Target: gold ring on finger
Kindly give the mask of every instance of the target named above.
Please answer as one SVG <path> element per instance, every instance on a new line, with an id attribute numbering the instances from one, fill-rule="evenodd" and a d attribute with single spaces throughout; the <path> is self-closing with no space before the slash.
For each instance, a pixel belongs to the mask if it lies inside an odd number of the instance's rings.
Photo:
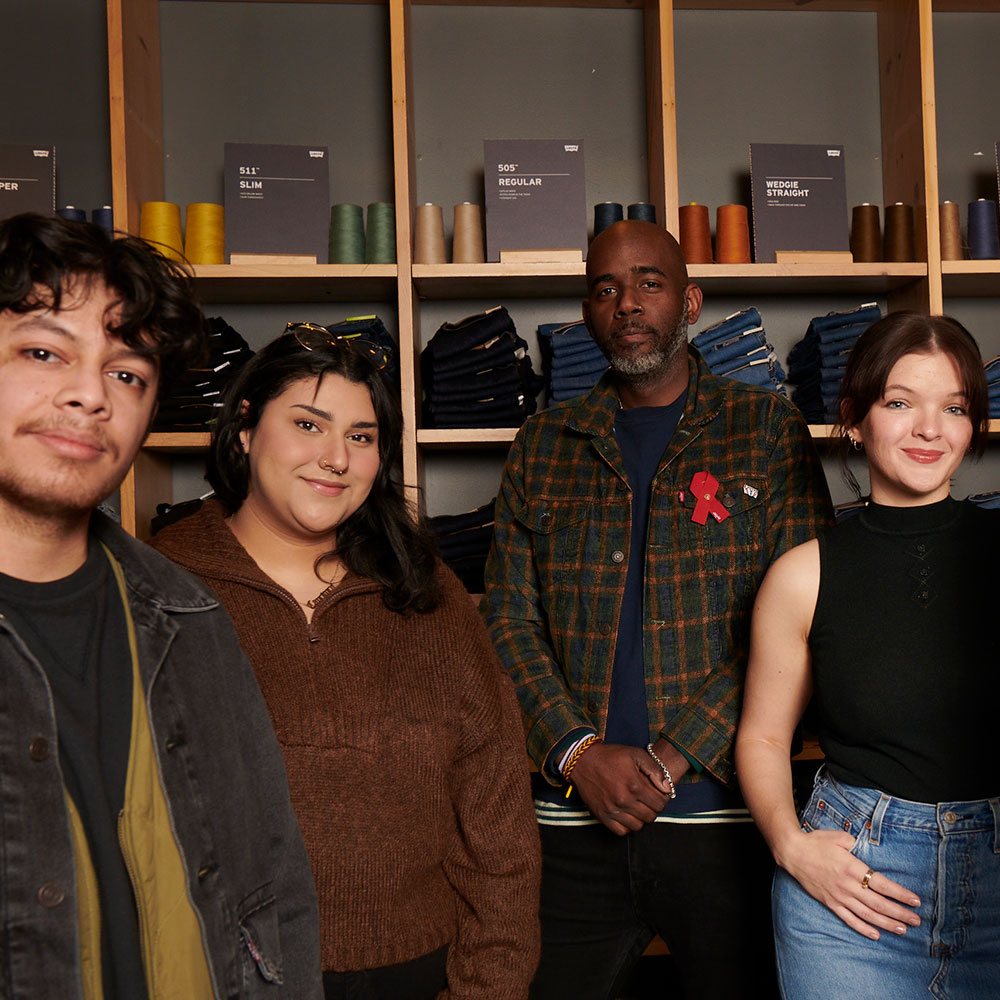
<path id="1" fill-rule="evenodd" d="M 870 889 L 870 881 L 874 874 L 875 874 L 873 870 L 869 868 L 864 876 L 861 880 L 861 886 L 866 889 Z"/>

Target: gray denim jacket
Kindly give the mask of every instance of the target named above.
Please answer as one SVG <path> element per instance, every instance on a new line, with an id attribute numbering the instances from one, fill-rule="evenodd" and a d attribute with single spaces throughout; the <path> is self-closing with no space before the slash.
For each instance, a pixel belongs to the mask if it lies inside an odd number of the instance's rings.
<path id="1" fill-rule="evenodd" d="M 322 996 L 316 899 L 309 865 L 289 799 L 282 758 L 258 686 L 226 614 L 210 591 L 190 575 L 95 512 L 91 535 L 106 544 L 124 569 L 158 767 L 193 906 L 199 920 L 216 998 L 318 998 Z M 30 1000 L 81 997 L 73 848 L 60 765 L 53 703 L 46 675 L 4 616 L 0 615 L 0 997 Z"/>

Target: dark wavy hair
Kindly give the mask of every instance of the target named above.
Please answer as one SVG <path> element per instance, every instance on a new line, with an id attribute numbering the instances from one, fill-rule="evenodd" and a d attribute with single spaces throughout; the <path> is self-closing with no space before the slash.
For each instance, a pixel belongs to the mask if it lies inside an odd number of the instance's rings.
<path id="1" fill-rule="evenodd" d="M 859 337 L 850 354 L 840 388 L 838 407 L 839 419 L 833 431 L 841 440 L 843 466 L 846 480 L 860 497 L 861 491 L 853 474 L 846 467 L 846 457 L 849 450 L 848 430 L 860 424 L 873 406 L 882 398 L 892 367 L 906 355 L 940 352 L 951 358 L 958 368 L 972 429 L 969 452 L 978 457 L 983 454 L 988 439 L 989 423 L 989 406 L 984 364 L 976 341 L 963 325 L 951 317 L 910 311 L 895 311 L 875 322 Z"/>
<path id="2" fill-rule="evenodd" d="M 403 419 L 399 400 L 370 359 L 341 341 L 320 349 L 307 350 L 288 332 L 264 347 L 243 367 L 228 388 L 213 431 L 206 476 L 218 499 L 231 513 L 239 509 L 251 489 L 249 461 L 239 439 L 240 431 L 256 427 L 268 403 L 297 381 L 337 374 L 355 384 L 364 385 L 370 393 L 378 427 L 379 470 L 369 495 L 359 509 L 337 527 L 336 548 L 316 561 L 317 572 L 324 559 L 339 557 L 351 571 L 374 580 L 382 586 L 384 604 L 391 610 L 405 615 L 433 610 L 439 602 L 434 543 L 421 518 L 415 518 L 405 499 L 400 471 Z"/>
<path id="3" fill-rule="evenodd" d="M 59 310 L 65 294 L 71 294 L 78 281 L 102 281 L 116 298 L 110 309 L 118 311 L 117 319 L 107 330 L 134 351 L 157 362 L 160 392 L 173 378 L 203 357 L 205 346 L 204 318 L 194 296 L 190 274 L 182 265 L 169 260 L 143 240 L 126 235 L 116 237 L 95 224 L 22 213 L 0 223 L 0 309 L 22 314 L 44 309 Z"/>

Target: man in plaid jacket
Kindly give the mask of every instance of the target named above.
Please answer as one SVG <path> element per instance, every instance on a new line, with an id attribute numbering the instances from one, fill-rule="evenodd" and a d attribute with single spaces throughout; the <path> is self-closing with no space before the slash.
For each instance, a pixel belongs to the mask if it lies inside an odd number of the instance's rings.
<path id="1" fill-rule="evenodd" d="M 701 313 L 702 291 L 689 281 L 679 246 L 665 230 L 647 222 L 627 221 L 610 226 L 589 249 L 583 319 L 612 366 L 590 393 L 529 418 L 511 447 L 497 504 L 495 536 L 487 571 L 485 610 L 493 639 L 518 689 L 530 754 L 537 766 L 535 797 L 545 860 L 542 894 L 543 954 L 532 997 L 614 998 L 654 933 L 664 936 L 673 955 L 683 997 L 764 996 L 774 983 L 768 897 L 772 863 L 735 787 L 733 744 L 742 693 L 754 593 L 771 561 L 812 536 L 831 518 L 827 486 L 803 419 L 789 402 L 775 393 L 714 376 L 687 342 L 687 328 Z"/>

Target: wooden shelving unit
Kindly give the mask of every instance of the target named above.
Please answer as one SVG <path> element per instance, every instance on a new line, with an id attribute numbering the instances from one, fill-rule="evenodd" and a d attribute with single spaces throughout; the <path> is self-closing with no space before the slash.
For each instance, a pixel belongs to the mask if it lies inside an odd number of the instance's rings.
<path id="1" fill-rule="evenodd" d="M 678 209 L 678 143 L 675 89 L 674 10 L 787 11 L 808 19 L 811 11 L 875 12 L 877 22 L 880 90 L 883 203 L 902 201 L 919 206 L 916 221 L 919 263 L 833 265 L 819 269 L 802 265 L 696 265 L 690 273 L 710 294 L 809 295 L 883 295 L 891 308 L 913 307 L 942 312 L 944 295 L 1000 295 L 1000 262 L 944 262 L 940 259 L 932 23 L 933 10 L 1000 10 L 1000 3 L 918 0 L 812 0 L 804 10 L 801 0 L 547 0 L 425 0 L 440 6 L 623 8 L 642 11 L 649 200 L 670 229 L 676 232 Z M 513 429 L 432 430 L 419 427 L 420 300 L 578 297 L 585 291 L 582 263 L 531 267 L 503 265 L 418 265 L 412 263 L 411 228 L 416 196 L 411 0 L 381 0 L 388 13 L 387 47 L 391 77 L 391 119 L 398 264 L 298 268 L 198 267 L 198 287 L 210 302 L 270 302 L 365 301 L 393 303 L 397 311 L 405 422 L 404 477 L 420 484 L 424 452 L 505 447 L 513 437 Z M 140 202 L 165 198 L 158 0 L 107 0 L 113 184 L 116 226 L 137 233 Z M 122 490 L 123 521 L 130 530 L 144 536 L 155 501 L 170 497 L 170 456 L 204 447 L 205 435 L 152 435 Z M 818 439 L 829 435 L 829 427 L 811 428 Z"/>

